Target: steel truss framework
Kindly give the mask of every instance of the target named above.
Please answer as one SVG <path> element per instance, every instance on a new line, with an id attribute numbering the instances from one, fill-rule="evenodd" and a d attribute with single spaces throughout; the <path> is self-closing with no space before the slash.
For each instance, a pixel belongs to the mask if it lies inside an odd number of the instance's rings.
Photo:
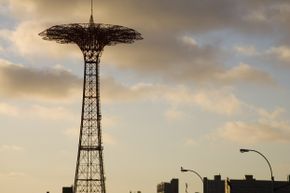
<path id="1" fill-rule="evenodd" d="M 120 43 L 132 43 L 136 40 L 141 40 L 142 38 L 140 33 L 132 29 L 116 25 L 94 23 L 92 15 L 89 23 L 79 23 L 59 25 L 54 26 L 40 33 L 44 40 L 53 40 L 62 44 L 74 43 L 78 45 L 82 52 L 84 57 L 84 73 L 83 90 L 82 109 L 80 130 L 78 151 L 77 160 L 74 183 L 74 193 L 106 193 L 103 160 L 103 149 L 101 123 L 100 91 L 99 72 L 99 65 L 101 54 L 105 46 L 111 46 Z"/>

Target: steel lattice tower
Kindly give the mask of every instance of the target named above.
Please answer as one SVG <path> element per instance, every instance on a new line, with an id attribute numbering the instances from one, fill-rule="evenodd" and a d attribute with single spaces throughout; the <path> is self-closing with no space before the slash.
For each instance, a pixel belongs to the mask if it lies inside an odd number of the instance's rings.
<path id="1" fill-rule="evenodd" d="M 120 43 L 132 43 L 136 40 L 142 39 L 141 34 L 132 29 L 116 25 L 94 23 L 92 10 L 89 23 L 78 23 L 59 25 L 54 26 L 40 33 L 44 40 L 53 40 L 58 43 L 65 44 L 73 43 L 78 45 L 82 52 L 84 57 L 84 71 L 83 90 L 82 107 L 80 131 L 78 150 L 74 184 L 74 193 L 106 193 L 103 160 L 103 149 L 101 123 L 100 91 L 99 70 L 99 65 L 101 54 L 105 46 L 111 46 Z"/>

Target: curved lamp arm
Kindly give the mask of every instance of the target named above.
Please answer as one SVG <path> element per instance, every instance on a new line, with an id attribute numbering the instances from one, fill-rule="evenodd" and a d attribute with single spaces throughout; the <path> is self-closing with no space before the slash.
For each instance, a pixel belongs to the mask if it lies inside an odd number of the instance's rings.
<path id="1" fill-rule="evenodd" d="M 181 168 L 181 172 L 191 172 L 195 174 L 199 177 L 203 184 L 203 181 L 204 183 L 203 179 L 199 173 L 193 170 L 189 169 L 184 169 L 182 166 Z"/>
<path id="2" fill-rule="evenodd" d="M 250 149 L 240 149 L 240 151 L 241 153 L 250 152 L 250 151 L 255 152 L 262 156 L 266 161 L 270 169 L 271 176 L 271 180 L 274 181 L 274 178 L 272 168 L 270 163 L 268 159 L 260 152 L 256 150 Z"/>

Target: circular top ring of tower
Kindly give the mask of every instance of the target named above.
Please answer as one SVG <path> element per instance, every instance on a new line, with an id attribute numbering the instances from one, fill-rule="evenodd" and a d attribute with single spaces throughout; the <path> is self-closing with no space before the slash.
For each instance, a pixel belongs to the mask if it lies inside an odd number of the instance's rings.
<path id="1" fill-rule="evenodd" d="M 81 50 L 87 50 L 102 51 L 105 46 L 110 46 L 115 45 L 119 43 L 132 43 L 136 40 L 140 40 L 143 39 L 140 33 L 133 29 L 117 25 L 106 24 L 98 23 L 94 23 L 92 19 L 89 23 L 77 23 L 58 25 L 52 27 L 38 34 L 43 37 L 44 40 L 53 40 L 58 43 L 65 44 L 74 43 L 78 45 Z"/>

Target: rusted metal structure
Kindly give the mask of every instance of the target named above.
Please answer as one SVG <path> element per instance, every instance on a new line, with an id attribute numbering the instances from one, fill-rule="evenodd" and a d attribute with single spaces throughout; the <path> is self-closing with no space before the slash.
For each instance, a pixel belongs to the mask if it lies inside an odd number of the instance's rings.
<path id="1" fill-rule="evenodd" d="M 136 40 L 142 40 L 141 34 L 134 30 L 123 26 L 97 23 L 94 23 L 93 14 L 92 10 L 89 23 L 78 23 L 59 25 L 54 26 L 40 33 L 44 40 L 52 40 L 62 44 L 67 44 L 72 43 L 78 45 L 82 52 L 84 57 L 84 71 L 83 90 L 82 107 L 81 120 L 78 151 L 74 183 L 74 193 L 106 193 L 104 169 L 101 121 L 100 90 L 99 69 L 99 65 L 101 54 L 105 46 L 111 46 L 120 43 L 132 43 Z"/>

